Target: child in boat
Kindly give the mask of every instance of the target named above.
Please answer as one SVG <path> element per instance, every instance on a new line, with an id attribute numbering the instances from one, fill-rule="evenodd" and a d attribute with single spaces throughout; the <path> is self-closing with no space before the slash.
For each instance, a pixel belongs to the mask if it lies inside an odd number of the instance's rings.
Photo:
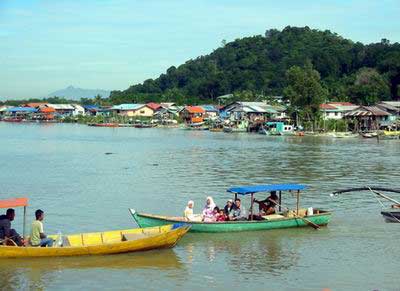
<path id="1" fill-rule="evenodd" d="M 218 214 L 216 216 L 216 221 L 219 222 L 227 221 L 227 217 L 224 211 L 224 209 L 218 209 Z M 218 208 L 217 206 L 216 208 Z"/>

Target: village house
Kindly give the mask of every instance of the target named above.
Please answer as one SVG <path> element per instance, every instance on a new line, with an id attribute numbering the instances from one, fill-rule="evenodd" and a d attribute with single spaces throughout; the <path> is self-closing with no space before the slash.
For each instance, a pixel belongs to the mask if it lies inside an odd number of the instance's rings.
<path id="1" fill-rule="evenodd" d="M 185 106 L 183 110 L 179 113 L 181 118 L 183 119 L 185 123 L 189 124 L 196 123 L 200 123 L 204 121 L 204 117 L 205 111 L 202 107 L 198 106 Z"/>
<path id="2" fill-rule="evenodd" d="M 388 118 L 388 125 L 395 122 L 400 119 L 400 102 L 398 101 L 383 101 L 376 105 L 379 108 L 389 113 L 390 115 Z"/>
<path id="3" fill-rule="evenodd" d="M 154 113 L 153 114 L 162 108 L 161 104 L 160 104 L 153 102 L 149 102 L 151 103 L 147 103 L 146 106 L 152 109 Z"/>
<path id="4" fill-rule="evenodd" d="M 72 116 L 74 111 L 75 111 L 75 107 L 73 105 L 69 104 L 54 104 L 47 103 L 45 106 L 54 108 L 57 114 L 57 115 L 64 116 Z"/>
<path id="5" fill-rule="evenodd" d="M 204 117 L 206 119 L 214 119 L 218 117 L 219 115 L 219 110 L 213 105 L 202 105 L 198 107 L 202 107 L 205 112 Z"/>
<path id="6" fill-rule="evenodd" d="M 354 109 L 344 114 L 344 118 L 348 123 L 350 128 L 354 131 L 364 131 L 379 130 L 381 126 L 386 126 L 391 114 L 384 110 L 383 110 L 376 106 L 359 106 Z"/>
<path id="7" fill-rule="evenodd" d="M 329 103 L 322 104 L 320 105 L 320 109 L 322 113 L 322 117 L 325 121 L 330 119 L 335 120 L 343 119 L 343 118 L 346 113 L 351 111 L 357 108 L 358 106 L 353 104 L 349 102 L 327 102 Z"/>
<path id="8" fill-rule="evenodd" d="M 272 108 L 272 106 L 264 102 L 242 102 L 239 101 L 228 104 L 220 110 L 224 111 L 223 115 L 227 115 L 232 120 L 249 120 L 254 122 L 258 122 L 265 121 L 269 116 L 270 118 L 274 115 L 278 114 L 278 111 Z"/>
<path id="9" fill-rule="evenodd" d="M 112 111 L 118 114 L 118 115 L 130 117 L 152 117 L 154 113 L 154 110 L 146 105 L 147 104 L 119 104 L 121 105 L 116 105 L 112 107 L 111 108 L 111 112 Z"/>
<path id="10" fill-rule="evenodd" d="M 85 111 L 84 107 L 78 104 L 73 104 L 71 105 L 75 108 L 73 112 L 72 113 L 73 116 L 81 116 L 85 115 Z"/>

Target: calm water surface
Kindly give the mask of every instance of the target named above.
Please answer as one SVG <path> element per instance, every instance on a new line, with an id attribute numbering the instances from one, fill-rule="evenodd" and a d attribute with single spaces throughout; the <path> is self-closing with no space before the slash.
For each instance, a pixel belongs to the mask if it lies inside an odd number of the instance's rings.
<path id="1" fill-rule="evenodd" d="M 221 206 L 231 196 L 225 192 L 228 186 L 261 183 L 303 183 L 309 186 L 301 202 L 303 207 L 312 206 L 335 210 L 330 225 L 317 232 L 311 228 L 230 234 L 188 234 L 174 249 L 105 257 L 23 260 L 0 260 L 0 281 L 2 288 L 31 288 L 67 290 L 74 288 L 89 289 L 167 289 L 171 290 L 225 288 L 276 290 L 320 290 L 324 288 L 335 290 L 400 290 L 399 269 L 400 224 L 385 224 L 379 213 L 381 207 L 370 193 L 354 193 L 331 198 L 328 193 L 341 188 L 370 185 L 400 188 L 400 142 L 353 139 L 342 139 L 299 137 L 267 137 L 259 135 L 194 132 L 172 129 L 95 128 L 78 125 L 0 124 L 0 197 L 25 196 L 30 197 L 29 220 L 33 218 L 34 209 L 41 208 L 46 212 L 45 228 L 48 233 L 60 232 L 64 233 L 107 230 L 136 227 L 128 213 L 128 207 L 147 212 L 181 215 L 187 200 L 195 200 L 195 211 L 200 212 L 206 196 L 211 195 Z M 19 209 L 15 223 L 16 228 L 21 229 L 22 213 Z M 294 198 L 289 194 L 284 197 L 286 205 L 294 205 Z"/>

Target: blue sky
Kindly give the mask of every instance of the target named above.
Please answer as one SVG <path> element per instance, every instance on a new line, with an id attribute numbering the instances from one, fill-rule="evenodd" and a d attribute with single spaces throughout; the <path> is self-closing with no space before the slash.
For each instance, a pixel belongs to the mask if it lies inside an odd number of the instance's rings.
<path id="1" fill-rule="evenodd" d="M 240 1 L 236 0 L 100 0 L 66 1 L 0 0 L 0 99 L 42 97 L 53 91 L 72 85 L 84 88 L 123 89 L 147 79 L 156 77 L 172 65 L 176 66 L 192 58 L 209 53 L 220 45 L 223 39 L 229 41 L 245 36 L 263 34 L 266 29 L 275 28 L 281 29 L 288 25 L 295 26 L 310 26 L 311 28 L 328 29 L 353 40 L 367 43 L 380 41 L 383 37 L 389 39 L 393 42 L 400 41 L 400 28 L 399 24 L 400 0 L 379 0 L 281 1 L 255 0 Z"/>

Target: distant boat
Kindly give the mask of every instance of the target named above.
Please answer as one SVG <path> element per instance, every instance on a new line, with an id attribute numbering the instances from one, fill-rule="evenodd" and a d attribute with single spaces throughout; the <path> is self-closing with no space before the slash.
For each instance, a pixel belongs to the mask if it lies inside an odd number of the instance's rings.
<path id="1" fill-rule="evenodd" d="M 2 121 L 7 122 L 11 122 L 18 123 L 16 122 L 21 122 L 24 120 L 21 118 L 6 118 L 2 119 Z"/>
<path id="2" fill-rule="evenodd" d="M 119 127 L 119 124 L 117 123 L 88 123 L 88 126 L 99 127 Z"/>
<path id="3" fill-rule="evenodd" d="M 284 136 L 282 135 L 288 136 L 286 135 L 291 136 L 296 135 L 296 134 L 292 125 L 285 124 L 284 122 L 266 122 L 264 126 L 260 129 L 259 133 L 261 134 L 275 136 Z"/>
<path id="4" fill-rule="evenodd" d="M 328 136 L 336 138 L 354 138 L 359 137 L 359 134 L 355 133 L 347 132 L 330 132 L 332 133 L 328 133 Z"/>
<path id="5" fill-rule="evenodd" d="M 388 210 L 385 210 L 381 211 L 381 215 L 382 215 L 386 222 L 391 222 L 400 223 L 400 201 L 398 201 L 392 198 L 387 195 L 381 192 L 385 192 L 400 193 L 400 189 L 394 189 L 379 187 L 361 187 L 359 188 L 353 188 L 341 190 L 339 190 L 332 193 L 336 195 L 344 193 L 353 192 L 369 191 L 373 193 L 373 194 L 377 196 L 375 198 L 379 197 L 387 200 L 395 204 L 392 205 L 392 209 Z M 383 206 L 382 202 L 380 202 L 381 206 Z"/>

